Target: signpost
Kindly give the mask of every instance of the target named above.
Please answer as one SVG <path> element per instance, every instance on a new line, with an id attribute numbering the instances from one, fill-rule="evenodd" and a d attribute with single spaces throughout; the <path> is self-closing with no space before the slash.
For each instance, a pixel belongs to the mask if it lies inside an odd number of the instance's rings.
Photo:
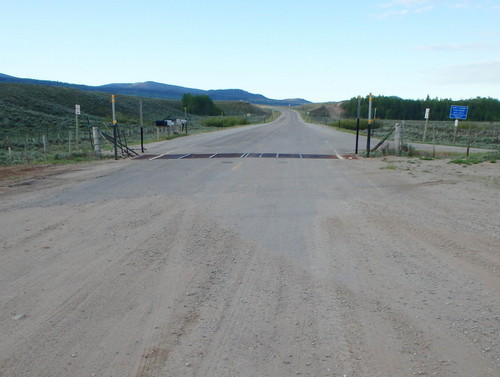
<path id="1" fill-rule="evenodd" d="M 355 154 L 358 154 L 359 133 L 360 131 L 360 110 L 361 100 L 361 96 L 358 95 L 357 100 L 357 113 L 356 132 L 356 139 L 355 150 Z"/>
<path id="2" fill-rule="evenodd" d="M 112 120 L 113 128 L 114 148 L 114 159 L 116 160 L 118 159 L 117 144 L 117 140 L 118 134 L 116 117 L 115 106 L 115 96 L 113 93 L 112 98 Z"/>
<path id="3" fill-rule="evenodd" d="M 75 104 L 75 119 L 76 127 L 75 140 L 76 150 L 78 150 L 79 138 L 79 116 L 81 113 L 81 109 L 79 104 Z"/>
<path id="4" fill-rule="evenodd" d="M 467 119 L 468 111 L 468 106 L 462 106 L 452 105 L 450 108 L 450 117 L 451 119 L 455 119 L 455 124 L 454 141 L 455 143 L 459 120 L 465 120 Z M 471 125 L 469 125 L 468 135 L 467 148 L 467 157 L 469 156 L 471 137 Z"/>
<path id="5" fill-rule="evenodd" d="M 371 126 L 373 121 L 372 118 L 372 106 L 373 98 L 372 93 L 370 93 L 369 98 L 368 118 L 367 137 L 367 146 L 366 144 L 367 157 L 371 156 L 370 155 L 370 151 L 371 133 Z"/>
<path id="6" fill-rule="evenodd" d="M 430 108 L 426 108 L 424 116 L 425 121 L 426 120 L 424 129 L 423 140 L 424 144 L 426 141 L 426 137 L 427 133 L 428 123 L 430 112 Z"/>
<path id="7" fill-rule="evenodd" d="M 144 152 L 144 133 L 143 114 L 143 104 L 141 99 L 140 101 L 139 113 L 140 117 L 140 125 L 141 143 L 141 150 L 143 154 Z"/>

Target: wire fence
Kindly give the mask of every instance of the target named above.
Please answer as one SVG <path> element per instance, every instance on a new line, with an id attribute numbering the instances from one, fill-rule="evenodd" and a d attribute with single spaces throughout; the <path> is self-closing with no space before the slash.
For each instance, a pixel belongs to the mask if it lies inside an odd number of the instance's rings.
<path id="1" fill-rule="evenodd" d="M 77 128 L 75 124 L 65 124 L 56 129 L 29 127 L 10 129 L 0 129 L 0 164 L 16 164 L 38 162 L 46 162 L 51 163 L 68 160 L 89 159 L 113 154 L 113 143 L 109 138 L 101 137 L 101 146 L 102 152 L 101 156 L 96 156 L 92 131 L 93 127 L 98 127 L 101 135 L 113 136 L 113 129 L 112 124 L 95 119 L 88 118 Z M 403 143 L 420 143 L 489 149 L 500 151 L 500 123 L 484 122 L 473 122 L 461 121 L 456 128 L 453 121 L 429 121 L 426 125 L 425 121 L 413 121 L 381 120 L 377 119 L 374 123 L 372 129 L 373 138 L 393 140 L 392 134 L 397 123 L 403 124 Z M 150 124 L 141 128 L 138 124 L 118 124 L 118 136 L 120 143 L 134 150 L 140 151 L 142 140 L 145 144 L 149 142 L 174 138 L 187 133 L 195 133 L 207 131 L 214 128 L 204 125 L 202 120 L 195 119 L 189 122 L 186 126 L 158 127 Z M 356 122 L 352 120 L 341 120 L 330 124 L 334 126 L 340 126 L 353 130 Z M 254 119 L 250 119 L 251 123 L 265 121 L 265 116 Z M 327 123 L 326 119 L 319 119 L 320 123 Z M 359 133 L 367 136 L 366 129 Z"/>
<path id="2" fill-rule="evenodd" d="M 75 123 L 59 124 L 52 129 L 47 127 L 40 129 L 35 126 L 22 128 L 0 129 L 0 164 L 17 164 L 39 162 L 56 163 L 71 160 L 86 160 L 94 158 L 100 158 L 113 155 L 114 144 L 110 137 L 114 137 L 112 124 L 98 119 L 89 118 L 81 120 L 78 128 Z M 119 144 L 141 153 L 141 141 L 146 145 L 150 142 L 172 139 L 183 135 L 203 132 L 215 129 L 204 124 L 204 118 L 193 117 L 185 125 L 177 124 L 167 127 L 157 127 L 153 125 L 146 125 L 141 128 L 138 124 L 117 124 Z M 100 155 L 96 154 L 94 147 L 93 128 L 98 127 L 100 135 L 100 146 L 102 151 Z M 261 116 L 247 116 L 248 123 L 256 123 L 269 121 L 273 118 Z M 119 155 L 126 155 L 127 151 L 119 147 Z"/>
<path id="3" fill-rule="evenodd" d="M 384 137 L 393 130 L 396 124 L 401 124 L 403 127 L 403 142 L 408 143 L 422 143 L 444 145 L 464 147 L 469 146 L 477 148 L 496 150 L 500 149 L 500 123 L 478 122 L 459 122 L 458 126 L 455 126 L 454 122 L 438 121 L 430 121 L 427 123 L 420 121 L 385 121 L 376 120 L 373 132 L 373 136 L 380 139 Z"/>
<path id="4" fill-rule="evenodd" d="M 97 157 L 94 148 L 94 140 L 92 132 L 92 127 L 98 127 L 100 134 L 100 145 L 104 155 L 113 150 L 114 144 L 103 135 L 113 136 L 113 128 L 111 124 L 102 123 L 98 124 L 91 124 L 77 128 L 73 127 L 55 131 L 45 130 L 20 129 L 4 133 L 0 139 L 0 164 L 13 164 L 39 162 L 53 162 L 69 160 L 87 159 Z M 118 125 L 118 137 L 121 144 L 136 147 L 141 144 L 141 139 L 146 143 L 151 141 L 164 139 L 175 136 L 180 131 L 172 129 L 165 130 L 152 126 L 140 127 L 136 125 Z"/>
<path id="5" fill-rule="evenodd" d="M 388 142 L 394 140 L 394 130 L 397 123 L 403 126 L 402 137 L 404 143 L 423 144 L 433 144 L 450 146 L 465 147 L 469 145 L 474 148 L 493 150 L 500 150 L 500 122 L 478 122 L 460 121 L 456 127 L 454 121 L 429 121 L 426 125 L 426 121 L 404 120 L 386 120 L 376 119 L 371 127 L 371 136 L 377 139 L 382 139 L 387 138 Z M 327 122 L 325 117 L 313 117 L 309 116 L 305 119 L 317 123 L 326 124 L 353 132 L 356 130 L 357 124 L 356 120 L 350 119 L 343 119 Z M 365 119 L 360 121 L 360 135 L 367 136 L 367 121 Z"/>

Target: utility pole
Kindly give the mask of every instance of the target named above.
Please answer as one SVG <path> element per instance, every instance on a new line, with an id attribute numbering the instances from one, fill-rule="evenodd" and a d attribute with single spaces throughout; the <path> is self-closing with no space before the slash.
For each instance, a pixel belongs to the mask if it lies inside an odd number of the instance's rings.
<path id="1" fill-rule="evenodd" d="M 369 99 L 368 118 L 367 137 L 367 143 L 366 147 L 367 157 L 371 156 L 370 155 L 370 149 L 371 135 L 372 115 L 372 107 L 373 97 L 371 92 L 369 95 Z"/>

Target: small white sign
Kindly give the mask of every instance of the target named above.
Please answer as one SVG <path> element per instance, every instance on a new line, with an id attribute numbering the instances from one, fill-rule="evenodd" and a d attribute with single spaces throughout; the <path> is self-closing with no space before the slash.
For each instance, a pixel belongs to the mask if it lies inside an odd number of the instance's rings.
<path id="1" fill-rule="evenodd" d="M 429 119 L 430 112 L 430 108 L 426 108 L 425 113 L 424 119 L 427 119 L 425 120 Z"/>
<path id="2" fill-rule="evenodd" d="M 75 107 L 75 113 L 76 115 L 80 115 L 81 113 L 80 109 L 80 105 L 76 104 Z"/>

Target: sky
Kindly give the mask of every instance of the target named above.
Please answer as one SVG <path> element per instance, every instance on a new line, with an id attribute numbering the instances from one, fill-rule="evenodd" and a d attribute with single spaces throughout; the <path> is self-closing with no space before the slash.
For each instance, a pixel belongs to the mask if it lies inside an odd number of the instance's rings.
<path id="1" fill-rule="evenodd" d="M 256 0 L 252 1 L 242 0 L 87 0 L 83 1 L 53 0 L 2 0 L 0 16 L 0 73 L 18 77 L 92 85 L 151 81 L 199 89 L 241 89 L 275 99 L 302 98 L 314 102 L 339 101 L 369 94 L 400 97 L 408 99 L 447 98 L 456 100 L 480 97 L 500 98 L 500 0 Z"/>

